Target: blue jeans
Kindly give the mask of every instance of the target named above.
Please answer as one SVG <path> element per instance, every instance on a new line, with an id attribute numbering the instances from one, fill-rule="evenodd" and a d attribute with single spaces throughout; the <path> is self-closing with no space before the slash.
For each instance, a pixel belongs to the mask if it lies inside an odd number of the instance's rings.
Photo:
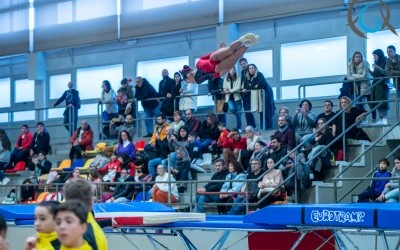
<path id="1" fill-rule="evenodd" d="M 156 174 L 156 169 L 159 164 L 162 164 L 164 167 L 165 168 L 167 167 L 168 159 L 155 158 L 155 159 L 149 161 L 148 164 L 149 174 L 153 176 L 157 175 Z"/>
<path id="2" fill-rule="evenodd" d="M 244 111 L 251 111 L 251 100 L 250 93 L 245 93 L 243 96 L 243 105 Z M 252 126 L 253 128 L 257 128 L 256 127 L 255 119 L 253 113 L 250 112 L 246 112 L 245 114 L 247 125 L 248 126 Z"/>
<path id="3" fill-rule="evenodd" d="M 146 119 L 149 118 L 153 118 L 160 113 L 159 108 L 159 106 L 155 107 L 157 108 L 151 109 L 146 108 L 144 109 L 145 115 L 145 125 L 147 134 L 152 134 L 154 131 L 154 119 Z"/>
<path id="4" fill-rule="evenodd" d="M 228 102 L 228 107 L 229 111 L 236 115 L 236 120 L 237 124 L 236 127 L 237 129 L 241 129 L 242 127 L 241 117 L 242 105 L 242 101 L 240 100 L 236 101 L 230 100 Z"/>
<path id="5" fill-rule="evenodd" d="M 241 204 L 247 202 L 247 198 L 245 197 L 237 196 L 234 201 L 234 204 L 230 211 L 226 214 L 231 215 L 236 215 L 241 214 L 245 212 L 245 206 Z"/>
<path id="6" fill-rule="evenodd" d="M 212 146 L 212 140 L 210 139 L 206 139 L 202 141 L 201 144 L 200 149 L 202 153 L 206 153 L 209 152 L 209 148 L 208 148 L 211 144 Z"/>
<path id="7" fill-rule="evenodd" d="M 204 204 L 206 203 L 219 202 L 220 200 L 219 195 L 200 195 L 198 196 L 197 197 L 197 212 L 202 213 L 203 213 L 204 209 Z"/>
<path id="8" fill-rule="evenodd" d="M 399 202 L 399 188 L 394 188 L 396 189 L 393 189 L 387 193 L 385 194 L 385 198 L 387 201 L 388 202 Z"/>

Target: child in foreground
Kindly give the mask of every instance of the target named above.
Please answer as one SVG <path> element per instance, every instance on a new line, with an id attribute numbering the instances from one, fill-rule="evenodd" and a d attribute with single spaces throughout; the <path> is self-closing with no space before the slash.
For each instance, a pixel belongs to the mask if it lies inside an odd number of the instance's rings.
<path id="1" fill-rule="evenodd" d="M 55 229 L 55 222 L 53 218 L 53 214 L 56 208 L 60 203 L 56 201 L 44 201 L 39 204 L 36 208 L 34 214 L 34 224 L 37 235 L 27 238 L 25 245 L 25 250 L 31 250 L 35 249 L 46 250 L 56 250 L 60 249 L 60 243 L 57 237 Z"/>

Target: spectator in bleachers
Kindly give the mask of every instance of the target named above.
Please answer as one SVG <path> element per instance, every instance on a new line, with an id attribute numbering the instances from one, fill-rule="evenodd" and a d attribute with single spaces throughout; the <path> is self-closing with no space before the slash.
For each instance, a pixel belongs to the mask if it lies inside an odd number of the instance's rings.
<path id="1" fill-rule="evenodd" d="M 71 175 L 66 181 L 65 183 L 68 183 L 75 179 L 85 179 L 80 175 L 81 173 L 80 169 L 74 169 Z"/>
<path id="2" fill-rule="evenodd" d="M 251 173 L 247 175 L 246 180 L 250 180 L 242 186 L 241 191 L 240 189 L 241 194 L 238 194 L 234 200 L 234 204 L 231 210 L 226 214 L 231 215 L 236 215 L 241 214 L 245 212 L 245 205 L 242 205 L 242 203 L 254 203 L 258 201 L 257 195 L 259 190 L 258 185 L 258 178 L 262 176 L 265 171 L 261 169 L 261 161 L 258 159 L 252 159 L 250 164 L 251 166 Z"/>
<path id="3" fill-rule="evenodd" d="M 189 110 L 185 110 L 186 121 L 186 125 L 188 128 L 190 133 L 191 132 L 196 132 L 198 133 L 201 129 L 201 121 L 194 115 L 193 114 L 192 110 L 188 109 Z"/>
<path id="4" fill-rule="evenodd" d="M 149 173 L 153 176 L 155 176 L 156 172 L 156 167 L 161 164 L 165 167 L 167 167 L 168 157 L 168 156 L 171 152 L 171 150 L 169 146 L 169 143 L 172 138 L 173 134 L 173 128 L 167 125 L 165 128 L 165 136 L 162 138 L 160 135 L 160 133 L 156 133 L 156 137 L 154 149 L 155 149 L 156 155 L 157 157 L 149 161 L 148 168 L 149 166 Z"/>
<path id="5" fill-rule="evenodd" d="M 134 193 L 134 184 L 126 184 L 126 182 L 134 182 L 134 178 L 130 176 L 128 170 L 124 169 L 121 170 L 121 175 L 116 182 L 116 186 L 114 191 L 113 192 L 111 197 L 105 202 L 108 203 L 119 203 L 131 201 Z"/>
<path id="6" fill-rule="evenodd" d="M 98 152 L 93 160 L 90 165 L 90 168 L 101 168 L 103 167 L 110 162 L 110 159 L 113 151 L 113 147 L 106 147 L 102 152 L 100 151 Z"/>
<path id="7" fill-rule="evenodd" d="M 322 128 L 322 130 L 315 135 L 315 143 L 317 143 L 319 145 L 327 145 L 331 142 L 332 142 L 334 138 L 328 126 L 325 126 L 325 125 L 327 121 L 323 118 L 319 118 L 318 120 L 317 118 L 317 129 L 318 129 Z M 331 146 L 330 148 L 332 148 Z"/>
<path id="8" fill-rule="evenodd" d="M 102 88 L 101 97 L 98 101 L 99 104 L 105 104 L 105 109 L 102 113 L 102 121 L 105 123 L 103 127 L 103 134 L 108 138 L 110 137 L 109 132 L 109 126 L 108 122 L 112 120 L 114 118 L 118 116 L 118 108 L 116 100 L 116 94 L 114 90 L 113 90 L 109 81 L 105 79 L 102 83 Z"/>
<path id="9" fill-rule="evenodd" d="M 291 129 L 295 129 L 294 128 L 292 121 L 292 117 L 290 116 L 290 112 L 288 108 L 286 107 L 281 107 L 279 110 L 279 114 L 277 115 L 282 116 L 284 116 L 285 117 L 287 126 L 291 128 Z"/>
<path id="10" fill-rule="evenodd" d="M 272 158 L 268 158 L 267 162 L 268 172 L 258 184 L 259 191 L 257 196 L 260 200 L 271 192 L 277 187 L 280 187 L 258 205 L 258 209 L 264 208 L 274 202 L 284 200 L 281 195 L 285 192 L 283 183 L 283 179 L 281 170 L 275 168 L 275 162 Z"/>
<path id="11" fill-rule="evenodd" d="M 202 123 L 201 129 L 198 134 L 199 134 L 199 136 L 202 141 L 201 149 L 203 153 L 205 153 L 209 151 L 208 147 L 214 142 L 217 141 L 220 133 L 218 126 L 217 127 L 218 123 L 217 116 L 213 113 L 209 113 L 207 116 L 206 121 L 205 119 Z"/>
<path id="12" fill-rule="evenodd" d="M 263 139 L 261 135 L 255 135 L 254 130 L 254 128 L 250 126 L 247 126 L 245 129 L 247 140 L 247 147 L 245 150 L 241 150 L 240 159 L 242 164 L 246 170 L 249 169 L 250 165 L 248 164 L 250 164 L 249 160 L 254 150 L 255 141 L 256 142 Z"/>
<path id="13" fill-rule="evenodd" d="M 157 166 L 157 177 L 155 178 L 155 182 L 157 182 L 153 185 L 152 192 L 152 201 L 154 202 L 167 203 L 170 199 L 171 203 L 175 203 L 178 201 L 179 197 L 178 189 L 176 183 L 166 183 L 168 181 L 174 182 L 175 180 L 173 176 L 169 176 L 169 174 L 165 171 L 164 166 L 160 164 L 160 165 Z M 164 182 L 164 183 L 160 183 L 160 182 Z"/>
<path id="14" fill-rule="evenodd" d="M 162 79 L 159 83 L 158 91 L 159 95 L 159 97 L 161 97 L 165 98 L 160 101 L 160 111 L 168 117 L 172 117 L 174 110 L 173 104 L 174 106 L 174 101 L 173 96 L 175 81 L 169 77 L 169 73 L 167 69 L 163 69 L 162 72 Z"/>
<path id="15" fill-rule="evenodd" d="M 178 146 L 176 150 L 176 157 L 175 166 L 170 170 L 174 177 L 177 181 L 185 181 L 189 180 L 189 173 L 191 166 L 191 160 L 189 156 L 188 152 L 184 147 L 180 146 Z M 178 187 L 179 192 L 183 194 L 184 187 L 183 185 Z"/>
<path id="16" fill-rule="evenodd" d="M 280 115 L 278 119 L 278 127 L 277 131 L 274 132 L 273 136 L 276 138 L 280 138 L 281 142 L 282 145 L 287 147 L 288 152 L 289 151 L 296 147 L 296 142 L 295 134 L 294 130 L 289 126 L 288 126 L 286 117 L 284 115 Z"/>
<path id="17" fill-rule="evenodd" d="M 399 184 L 398 180 L 394 179 L 393 179 L 388 182 L 390 183 L 386 183 L 385 187 L 382 193 L 381 194 L 376 200 L 382 202 L 399 202 Z M 400 156 L 396 156 L 394 160 L 394 166 L 391 177 L 395 177 L 400 178 Z"/>
<path id="18" fill-rule="evenodd" d="M 202 194 L 205 192 L 219 192 L 221 189 L 224 182 L 209 182 L 211 183 L 207 183 L 204 187 L 200 188 L 197 189 L 197 212 L 202 213 L 204 212 L 204 204 L 206 203 L 217 202 L 219 201 L 219 195 L 217 194 Z M 215 166 L 216 172 L 212 175 L 211 180 L 213 181 L 222 180 L 220 181 L 225 180 L 229 172 L 228 171 L 225 167 L 225 163 L 223 159 L 219 158 L 215 160 Z"/>
<path id="19" fill-rule="evenodd" d="M 309 148 L 313 133 L 313 128 L 315 127 L 316 117 L 315 113 L 311 112 L 312 107 L 312 103 L 308 100 L 307 99 L 303 99 L 299 105 L 299 108 L 296 109 L 296 113 L 294 116 L 292 121 L 295 129 L 296 142 L 299 143 L 305 141 L 307 142 L 302 146 Z"/>
<path id="20" fill-rule="evenodd" d="M 241 58 L 239 61 L 239 62 L 241 69 L 241 75 L 240 73 L 241 79 L 241 85 L 243 85 L 244 78 L 247 73 L 248 68 L 247 65 L 248 67 L 248 62 L 246 58 Z"/>
<path id="21" fill-rule="evenodd" d="M 115 100 L 117 105 L 118 113 L 118 117 L 113 119 L 114 123 L 118 123 L 122 121 L 124 119 L 125 115 L 126 108 L 127 104 L 127 97 L 125 93 L 125 91 L 123 87 L 120 87 L 117 91 L 116 97 Z"/>
<path id="22" fill-rule="evenodd" d="M 71 159 L 71 165 L 75 155 L 77 159 L 82 159 L 82 153 L 87 150 L 92 150 L 93 148 L 93 131 L 92 131 L 90 126 L 87 122 L 86 120 L 82 120 L 81 125 L 74 133 L 70 139 L 70 142 L 72 145 L 69 155 L 70 161 Z"/>
<path id="23" fill-rule="evenodd" d="M 174 104 L 174 111 L 178 111 L 179 109 L 179 102 L 180 98 L 179 97 L 181 93 L 180 94 L 180 90 L 182 87 L 182 81 L 181 74 L 179 72 L 175 72 L 174 75 L 174 85 L 173 94 L 172 94 L 175 101 Z"/>
<path id="24" fill-rule="evenodd" d="M 222 152 L 222 145 L 224 141 L 229 139 L 228 136 L 230 132 L 231 131 L 227 129 L 225 125 L 225 122 L 221 121 L 219 121 L 218 124 L 218 128 L 220 133 L 218 138 L 217 142 L 212 144 L 210 150 L 212 154 L 212 159 L 214 160 L 218 158 Z"/>
<path id="25" fill-rule="evenodd" d="M 120 155 L 127 154 L 132 161 L 135 157 L 136 149 L 133 143 L 132 144 L 132 139 L 130 135 L 127 130 L 122 130 L 119 135 L 118 143 L 115 148 L 117 155 Z"/>
<path id="26" fill-rule="evenodd" d="M 21 187 L 20 188 L 20 197 L 19 202 L 21 202 L 25 203 L 29 201 L 33 201 L 35 195 L 34 186 L 28 186 L 32 184 L 32 183 L 30 178 L 28 178 L 24 180 Z"/>
<path id="27" fill-rule="evenodd" d="M 195 73 L 193 69 L 186 65 L 184 65 L 183 69 L 180 71 L 182 75 L 184 82 L 182 82 L 182 87 L 180 91 L 181 92 L 181 96 L 179 104 L 179 110 L 183 111 L 186 110 L 191 109 L 194 113 L 197 109 L 197 103 L 198 85 L 196 82 L 194 77 Z M 191 95 L 197 95 L 195 96 L 189 96 Z"/>
<path id="28" fill-rule="evenodd" d="M 351 60 L 349 61 L 347 69 L 347 80 L 356 81 L 356 96 L 364 96 L 359 99 L 360 102 L 371 101 L 371 90 L 368 89 L 371 87 L 370 74 L 369 76 L 370 67 L 369 63 L 364 59 L 362 53 L 356 50 L 353 55 Z M 363 111 L 366 111 L 363 104 L 358 104 L 357 107 Z M 372 118 L 375 123 L 376 117 L 376 113 L 375 110 L 372 114 Z M 365 125 L 369 123 L 366 119 L 362 124 Z M 372 108 L 371 104 L 367 104 Z"/>
<path id="29" fill-rule="evenodd" d="M 386 62 L 385 69 L 387 76 L 393 77 L 393 82 L 396 89 L 398 99 L 400 96 L 400 55 L 396 54 L 396 48 L 392 45 L 391 45 L 387 47 L 387 55 L 388 57 Z"/>
<path id="30" fill-rule="evenodd" d="M 181 127 L 185 126 L 185 121 L 182 120 L 182 112 L 178 110 L 173 113 L 173 122 L 170 123 L 170 125 L 174 130 L 174 134 L 179 135 L 179 131 Z"/>
<path id="31" fill-rule="evenodd" d="M 242 122 L 241 118 L 242 114 L 241 115 L 242 107 L 242 103 L 241 92 L 237 92 L 241 90 L 241 78 L 237 75 L 235 67 L 232 67 L 229 71 L 229 73 L 225 79 L 224 82 L 223 86 L 223 90 L 225 94 L 225 102 L 228 103 L 228 110 L 236 116 L 236 127 L 241 134 L 242 131 Z"/>
<path id="32" fill-rule="evenodd" d="M 36 126 L 37 130 L 34 135 L 32 141 L 30 148 L 30 156 L 32 157 L 35 155 L 39 154 L 39 152 L 43 152 L 47 155 L 50 151 L 50 136 L 47 130 L 42 122 L 38 122 Z"/>
<path id="33" fill-rule="evenodd" d="M 225 164 L 229 164 L 232 161 L 238 161 L 239 157 L 240 151 L 246 149 L 247 145 L 246 140 L 247 142 L 247 139 L 241 137 L 237 129 L 232 129 L 228 136 L 222 143 L 223 152 L 223 156 L 225 163 Z"/>
<path id="34" fill-rule="evenodd" d="M 126 116 L 125 119 L 119 121 L 123 121 L 125 122 L 121 125 L 117 126 L 116 127 L 115 120 L 111 120 L 110 123 L 110 130 L 109 134 L 112 136 L 120 134 L 120 132 L 124 130 L 128 132 L 130 134 L 131 138 L 134 138 L 135 134 L 135 128 L 132 115 L 130 115 L 130 114 Z"/>
<path id="35" fill-rule="evenodd" d="M 34 176 L 33 174 L 34 184 L 39 183 L 39 177 L 45 174 L 49 174 L 50 170 L 52 166 L 52 163 L 46 159 L 46 154 L 43 152 L 39 152 L 39 154 L 32 159 L 32 162 L 34 166 Z"/>
<path id="36" fill-rule="evenodd" d="M 329 100 L 325 100 L 324 103 L 324 112 L 319 114 L 318 113 L 317 120 L 321 119 L 319 118 L 324 118 L 327 123 L 330 119 L 332 119 L 335 114 L 335 112 L 333 112 L 333 102 Z M 328 126 L 330 130 L 332 126 L 334 122 L 335 121 L 330 121 Z M 317 125 L 316 123 L 316 127 L 318 127 Z"/>
<path id="37" fill-rule="evenodd" d="M 22 161 L 27 161 L 28 159 L 33 138 L 33 134 L 29 131 L 29 126 L 25 124 L 21 126 L 21 132 L 18 137 L 13 150 L 10 157 L 9 167 L 7 168 L 12 168 L 17 162 Z"/>
<path id="38" fill-rule="evenodd" d="M 219 202 L 224 203 L 224 202 L 229 203 L 233 203 L 234 198 L 237 194 L 242 188 L 244 184 L 245 183 L 240 181 L 247 179 L 246 178 L 246 173 L 243 168 L 243 167 L 240 162 L 236 161 L 231 161 L 228 168 L 229 174 L 227 175 L 225 180 L 227 180 L 222 186 L 220 192 L 223 192 L 223 194 L 220 194 L 219 197 L 220 198 Z M 225 214 L 226 212 L 227 207 L 225 206 L 218 206 L 218 210 L 219 214 Z"/>
<path id="39" fill-rule="evenodd" d="M 380 106 L 377 108 L 380 119 L 373 125 L 387 125 L 387 117 L 389 109 L 389 94 L 390 90 L 386 83 L 389 83 L 389 79 L 383 79 L 386 75 L 385 67 L 386 65 L 387 59 L 384 54 L 384 53 L 381 49 L 376 49 L 372 53 L 374 57 L 374 64 L 371 65 L 373 70 L 369 72 L 373 78 L 379 78 L 373 80 L 372 85 L 377 84 L 372 90 L 372 94 L 371 97 L 372 101 L 381 101 Z M 376 106 L 380 103 L 372 103 L 371 108 Z"/>
<path id="40" fill-rule="evenodd" d="M 81 105 L 79 94 L 79 91 L 75 90 L 74 88 L 74 84 L 71 80 L 68 84 L 68 90 L 66 90 L 60 98 L 54 103 L 53 107 L 55 107 L 65 100 L 66 109 L 65 110 L 63 114 L 64 118 L 64 125 L 67 130 L 72 136 L 73 130 L 74 132 L 77 128 L 78 116 L 78 110 L 80 109 Z M 71 122 L 70 118 L 72 118 Z M 70 127 L 71 125 L 71 129 L 70 131 Z"/>
<path id="41" fill-rule="evenodd" d="M 251 156 L 250 157 L 249 162 L 250 164 L 253 159 L 257 159 L 260 160 L 261 164 L 261 169 L 266 169 L 266 158 L 269 150 L 265 142 L 263 141 L 256 141 L 254 144 L 254 150 Z M 248 174 L 250 174 L 252 170 L 251 168 L 248 168 L 247 171 Z"/>
<path id="42" fill-rule="evenodd" d="M 382 180 L 376 179 L 372 180 L 371 180 L 370 184 L 367 189 L 358 195 L 358 203 L 362 203 L 374 201 L 381 195 L 387 183 L 389 183 L 389 180 L 384 179 Z M 374 178 L 385 177 L 391 177 L 391 173 L 387 171 L 390 164 L 389 160 L 385 158 L 383 158 L 379 160 L 379 170 L 375 172 L 374 173 L 372 177 Z"/>
<path id="43" fill-rule="evenodd" d="M 102 188 L 102 186 L 98 184 L 102 182 L 103 182 L 98 170 L 94 168 L 90 168 L 89 171 L 88 177 L 87 179 L 90 183 L 92 187 L 92 191 L 94 195 L 94 198 L 93 196 L 94 201 L 98 200 L 100 196 L 100 191 Z"/>
<path id="44" fill-rule="evenodd" d="M 274 161 L 274 165 L 280 160 L 286 156 L 288 152 L 287 147 L 286 147 L 281 144 L 281 140 L 279 138 L 271 137 L 270 148 L 270 149 L 267 155 L 267 158 L 272 158 Z M 282 167 L 285 163 L 285 161 L 282 161 L 279 166 L 277 166 L 275 167 L 281 169 Z"/>
<path id="45" fill-rule="evenodd" d="M 157 98 L 158 94 L 152 85 L 148 82 L 146 78 L 143 78 L 139 76 L 136 79 L 135 94 L 135 98 L 139 101 L 141 101 L 143 109 L 145 113 L 145 119 L 146 117 L 145 123 L 147 135 L 144 137 L 151 137 L 153 132 L 153 119 L 159 112 L 159 104 L 158 100 L 146 100 L 152 98 Z"/>
<path id="46" fill-rule="evenodd" d="M 117 180 L 115 179 L 119 177 L 121 170 L 121 166 L 120 168 L 121 163 L 118 158 L 115 152 L 112 152 L 110 162 L 105 165 L 104 167 L 98 168 L 99 173 L 102 174 L 103 174 L 103 180 L 106 182 L 114 182 Z"/>
<path id="47" fill-rule="evenodd" d="M 247 126 L 252 126 L 253 128 L 257 127 L 253 113 L 254 112 L 253 108 L 251 104 L 251 90 L 253 90 L 254 85 L 251 85 L 250 77 L 248 69 L 248 65 L 246 68 L 246 73 L 245 75 L 241 75 L 242 83 L 242 88 L 244 92 L 242 94 L 243 108 L 245 112 L 245 115 Z"/>
<path id="48" fill-rule="evenodd" d="M 156 124 L 153 131 L 149 144 L 145 146 L 145 150 L 147 151 L 155 148 L 155 144 L 157 139 L 157 137 L 161 140 L 163 140 L 166 136 L 166 128 L 169 127 L 170 127 L 168 122 L 166 122 L 166 116 L 163 114 L 158 114 L 156 120 Z"/>
<path id="49" fill-rule="evenodd" d="M 6 167 L 9 163 L 10 161 L 11 147 L 11 143 L 5 131 L 5 130 L 0 128 L 0 184 L 4 184 L 3 185 L 7 184 L 10 180 L 8 177 L 5 177 L 4 171 Z"/>
<path id="50" fill-rule="evenodd" d="M 208 80 L 208 91 L 210 95 L 211 93 L 214 102 L 216 106 L 216 109 L 215 109 L 218 114 L 217 116 L 219 121 L 223 121 L 226 122 L 226 114 L 225 116 L 226 109 L 224 112 L 225 99 L 225 95 L 223 92 L 223 86 L 224 80 L 221 78 L 212 78 Z"/>
<path id="51" fill-rule="evenodd" d="M 126 170 L 128 171 L 129 177 L 130 175 L 133 179 L 134 178 L 136 174 L 136 168 L 133 162 L 131 162 L 131 160 L 128 154 L 123 154 L 118 156 L 118 159 L 120 163 L 120 167 L 121 171 L 125 169 Z M 119 176 L 118 177 L 119 179 Z"/>
<path id="52" fill-rule="evenodd" d="M 134 93 L 133 88 L 129 83 L 133 80 L 125 78 L 121 80 L 121 88 L 124 93 L 126 96 L 126 102 L 124 116 L 128 115 L 128 114 L 132 115 L 134 123 L 135 125 L 136 113 L 136 106 L 135 97 L 138 99 Z"/>

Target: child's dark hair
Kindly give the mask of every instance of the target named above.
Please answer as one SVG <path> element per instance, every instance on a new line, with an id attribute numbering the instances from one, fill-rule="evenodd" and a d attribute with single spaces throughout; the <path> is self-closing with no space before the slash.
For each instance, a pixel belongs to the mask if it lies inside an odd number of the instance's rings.
<path id="1" fill-rule="evenodd" d="M 189 74 L 192 70 L 188 65 L 184 65 L 182 70 L 180 70 L 181 76 L 182 74 L 183 79 L 187 79 L 188 72 Z"/>
<path id="2" fill-rule="evenodd" d="M 56 207 L 56 208 L 54 212 L 54 220 L 59 212 L 71 212 L 77 216 L 80 222 L 80 224 L 82 224 L 86 223 L 87 219 L 88 213 L 87 214 L 88 209 L 85 204 L 81 201 L 72 199 L 65 202 Z"/>
<path id="3" fill-rule="evenodd" d="M 42 202 L 37 205 L 43 207 L 44 207 L 48 209 L 50 214 L 54 214 L 56 209 L 60 204 L 60 202 L 56 201 L 42 201 Z"/>
<path id="4" fill-rule="evenodd" d="M 4 219 L 3 215 L 0 214 L 0 233 L 5 232 L 2 234 L 6 235 L 7 229 L 7 224 L 5 218 Z"/>
<path id="5" fill-rule="evenodd" d="M 379 163 L 384 162 L 385 162 L 388 168 L 390 165 L 390 163 L 388 159 L 387 158 L 383 158 L 379 160 Z"/>

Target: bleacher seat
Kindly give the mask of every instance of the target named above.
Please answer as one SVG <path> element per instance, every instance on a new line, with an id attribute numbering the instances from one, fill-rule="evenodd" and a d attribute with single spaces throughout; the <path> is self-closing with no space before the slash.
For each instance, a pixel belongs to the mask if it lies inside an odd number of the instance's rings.
<path id="1" fill-rule="evenodd" d="M 14 173 L 22 171 L 25 171 L 26 164 L 25 161 L 20 161 L 16 163 L 13 169 L 6 169 L 5 172 L 8 173 Z"/>
<path id="2" fill-rule="evenodd" d="M 74 160 L 71 166 L 72 167 L 66 168 L 64 168 L 63 171 L 72 171 L 76 168 L 80 168 L 80 167 L 84 166 L 85 162 L 84 159 L 78 159 Z"/>
<path id="3" fill-rule="evenodd" d="M 91 159 L 86 160 L 85 165 L 84 163 L 83 167 L 77 167 L 81 170 L 85 170 L 89 169 L 90 165 L 94 160 L 94 158 L 89 158 Z"/>
<path id="4" fill-rule="evenodd" d="M 50 192 L 43 192 L 34 200 L 26 203 L 33 203 L 33 204 L 42 202 L 49 193 Z"/>
<path id="5" fill-rule="evenodd" d="M 85 155 L 90 156 L 94 156 L 100 152 L 104 152 L 103 151 L 106 147 L 107 146 L 106 142 L 99 142 L 99 144 L 98 142 L 93 150 L 89 150 L 85 151 Z"/>
<path id="6" fill-rule="evenodd" d="M 70 159 L 67 159 L 63 160 L 57 168 L 53 168 L 50 170 L 57 171 L 61 171 L 66 168 L 70 168 L 71 166 L 71 161 Z"/>

